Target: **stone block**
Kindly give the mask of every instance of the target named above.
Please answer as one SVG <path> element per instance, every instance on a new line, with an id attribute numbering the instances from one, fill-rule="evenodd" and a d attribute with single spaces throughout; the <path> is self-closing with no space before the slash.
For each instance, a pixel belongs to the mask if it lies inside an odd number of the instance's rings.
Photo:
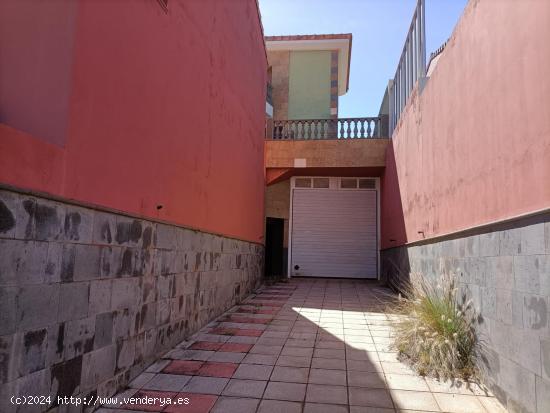
<path id="1" fill-rule="evenodd" d="M 0 411 L 3 413 L 15 413 L 17 406 L 11 403 L 10 399 L 12 395 L 16 394 L 16 382 L 15 380 L 4 384 L 0 384 Z"/>
<path id="2" fill-rule="evenodd" d="M 550 380 L 550 338 L 545 338 L 540 340 L 541 351 L 542 371 L 542 375 L 546 380 Z"/>
<path id="3" fill-rule="evenodd" d="M 539 271 L 541 258 L 538 256 L 516 256 L 514 259 L 514 268 L 515 288 L 519 291 L 527 293 L 538 294 L 540 293 L 540 276 Z"/>
<path id="4" fill-rule="evenodd" d="M 17 194 L 13 193 L 16 200 L 15 213 L 16 221 L 15 238 L 20 239 L 34 239 L 35 235 L 35 226 L 33 216 L 36 200 L 32 197 Z"/>
<path id="5" fill-rule="evenodd" d="M 49 369 L 44 369 L 19 378 L 16 382 L 16 389 L 15 394 L 20 396 L 37 395 L 50 395 L 50 374 Z M 21 410 L 27 412 L 38 411 L 42 410 L 37 407 L 36 410 L 27 409 Z"/>
<path id="6" fill-rule="evenodd" d="M 61 282 L 72 282 L 74 277 L 75 262 L 76 254 L 75 245 L 65 244 L 62 249 L 61 265 L 60 266 L 59 275 Z"/>
<path id="7" fill-rule="evenodd" d="M 74 248 L 75 253 L 73 279 L 75 281 L 79 281 L 96 279 L 100 277 L 100 271 L 101 253 L 102 247 L 91 245 L 75 245 Z"/>
<path id="8" fill-rule="evenodd" d="M 89 303 L 88 314 L 93 315 L 111 310 L 112 280 L 97 280 L 90 282 Z"/>
<path id="9" fill-rule="evenodd" d="M 136 334 L 152 328 L 156 326 L 157 302 L 151 302 L 143 305 L 138 313 L 136 313 L 136 320 L 137 320 L 135 324 L 136 328 Z"/>
<path id="10" fill-rule="evenodd" d="M 514 228 L 499 232 L 499 251 L 500 255 L 516 255 L 521 254 L 521 228 Z"/>
<path id="11" fill-rule="evenodd" d="M 168 323 L 170 320 L 170 311 L 171 309 L 170 304 L 170 300 L 168 299 L 163 299 L 165 300 L 161 300 L 157 301 L 156 322 L 157 325 L 162 325 Z"/>
<path id="12" fill-rule="evenodd" d="M 140 300 L 139 282 L 139 278 L 129 278 L 127 279 L 116 279 L 112 280 L 111 310 L 116 310 L 126 308 L 135 308 Z"/>
<path id="13" fill-rule="evenodd" d="M 524 294 L 520 292 L 516 291 L 512 291 L 512 324 L 517 327 L 523 328 L 523 318 Z"/>
<path id="14" fill-rule="evenodd" d="M 143 224 L 141 220 L 131 218 L 119 215 L 116 215 L 116 230 L 114 239 L 118 245 L 131 246 L 138 246 L 142 239 L 143 231 Z"/>
<path id="15" fill-rule="evenodd" d="M 123 248 L 116 246 L 103 246 L 100 250 L 100 278 L 111 278 L 116 277 L 120 266 Z"/>
<path id="16" fill-rule="evenodd" d="M 494 257 L 488 257 L 485 259 L 486 265 L 486 285 L 495 287 L 512 289 L 514 284 L 513 260 L 513 256 L 498 256 Z"/>
<path id="17" fill-rule="evenodd" d="M 19 353 L 20 351 L 19 367 L 18 371 L 20 376 L 23 376 L 44 369 L 47 357 L 48 331 L 45 327 L 40 329 L 28 331 L 18 336 L 21 338 Z"/>
<path id="18" fill-rule="evenodd" d="M 541 255 L 537 256 L 538 260 L 537 259 L 538 270 L 540 277 L 540 295 L 550 297 L 550 254 L 545 255 Z"/>
<path id="19" fill-rule="evenodd" d="M 116 373 L 124 369 L 128 368 L 134 363 L 135 351 L 135 341 L 132 339 L 127 339 L 123 340 L 119 340 L 116 345 Z"/>
<path id="20" fill-rule="evenodd" d="M 90 388 L 110 378 L 115 373 L 116 357 L 116 346 L 113 344 L 88 353 L 83 356 L 82 363 L 82 367 L 81 384 L 83 388 Z"/>
<path id="21" fill-rule="evenodd" d="M 120 255 L 117 268 L 116 275 L 118 277 L 129 277 L 133 275 L 134 271 L 134 248 L 123 248 Z"/>
<path id="22" fill-rule="evenodd" d="M 89 297 L 89 292 L 90 286 L 88 282 L 75 282 L 71 283 L 64 283 L 60 285 L 60 300 L 57 320 L 62 322 L 86 317 L 88 313 Z"/>
<path id="23" fill-rule="evenodd" d="M 93 350 L 95 330 L 95 316 L 82 319 L 69 321 L 65 323 L 64 340 L 63 339 L 64 351 L 64 358 L 67 360 L 82 354 L 87 353 Z"/>
<path id="24" fill-rule="evenodd" d="M 535 330 L 540 330 L 546 333 L 548 332 L 548 317 L 549 313 L 548 298 L 540 296 L 526 294 L 524 295 L 523 318 L 523 327 Z"/>
<path id="25" fill-rule="evenodd" d="M 496 295 L 496 290 L 492 287 L 480 287 L 481 301 L 481 313 L 484 318 L 490 318 L 495 319 L 496 317 L 497 304 Z"/>
<path id="26" fill-rule="evenodd" d="M 46 365 L 51 366 L 58 363 L 64 361 L 64 349 L 65 323 L 57 323 L 59 324 L 54 324 L 48 327 L 48 337 L 47 354 Z"/>
<path id="27" fill-rule="evenodd" d="M 25 231 L 25 238 L 31 238 L 37 240 L 52 241 L 64 239 L 63 229 L 66 210 L 66 206 L 60 203 L 43 199 L 26 199 L 22 201 L 23 207 L 29 218 L 25 219 L 27 227 Z"/>
<path id="28" fill-rule="evenodd" d="M 522 256 L 518 256 L 514 257 L 514 283 L 517 290 L 522 292 L 534 294 L 539 294 L 541 290 L 540 271 L 543 265 L 545 259 L 544 256 L 532 255 L 526 255 Z"/>
<path id="29" fill-rule="evenodd" d="M 513 325 L 513 297 L 512 290 L 502 289 L 496 289 L 496 315 L 495 313 L 496 320 L 508 325 Z"/>
<path id="30" fill-rule="evenodd" d="M 77 357 L 55 365 L 51 368 L 51 392 L 54 397 L 69 397 L 78 394 L 80 390 L 80 385 L 82 373 L 82 366 L 83 356 L 77 356 Z"/>
<path id="31" fill-rule="evenodd" d="M 175 268 L 175 259 L 176 255 L 174 251 L 162 250 L 156 250 L 154 260 L 154 268 L 153 266 L 154 275 L 163 275 L 172 274 L 176 273 Z"/>
<path id="32" fill-rule="evenodd" d="M 94 213 L 92 210 L 72 205 L 67 205 L 64 218 L 63 233 L 64 231 L 64 239 L 69 242 L 87 243 L 91 243 L 93 238 L 93 225 Z"/>
<path id="33" fill-rule="evenodd" d="M 157 300 L 161 300 L 163 299 L 170 298 L 175 291 L 175 280 L 173 275 L 162 275 L 156 278 L 157 290 Z"/>
<path id="34" fill-rule="evenodd" d="M 188 229 L 181 229 L 178 234 L 180 249 L 183 251 L 188 252 L 194 251 L 193 247 L 195 246 L 193 241 L 195 237 L 196 232 Z"/>
<path id="35" fill-rule="evenodd" d="M 488 233 L 480 234 L 478 237 L 479 242 L 478 249 L 480 257 L 493 257 L 499 255 L 500 245 L 500 237 L 498 232 L 490 232 Z"/>
<path id="36" fill-rule="evenodd" d="M 39 284 L 44 282 L 44 277 L 48 254 L 48 243 L 44 242 L 12 240 L 0 240 L 0 285 L 7 285 Z"/>
<path id="37" fill-rule="evenodd" d="M 134 249 L 134 263 L 133 276 L 144 276 L 152 274 L 153 262 L 153 251 L 146 249 Z"/>
<path id="38" fill-rule="evenodd" d="M 508 393 L 510 397 L 518 401 L 530 411 L 535 411 L 536 405 L 535 375 L 516 363 L 506 358 L 501 357 L 500 364 L 501 371 L 499 377 L 499 384 L 502 389 Z"/>
<path id="39" fill-rule="evenodd" d="M 5 238 L 13 238 L 15 237 L 17 221 L 17 208 L 20 203 L 19 198 L 15 193 L 7 191 L 0 190 L 0 237 Z"/>
<path id="40" fill-rule="evenodd" d="M 550 412 L 550 381 L 544 379 L 540 377 L 536 377 L 536 393 L 537 397 L 536 404 L 537 408 L 536 412 L 539 413 Z"/>
<path id="41" fill-rule="evenodd" d="M 550 222 L 546 222 L 544 225 L 545 241 L 545 250 L 546 254 L 550 254 Z"/>
<path id="42" fill-rule="evenodd" d="M 141 279 L 142 303 L 150 303 L 156 299 L 156 293 L 157 277 L 147 276 L 142 278 Z"/>
<path id="43" fill-rule="evenodd" d="M 127 308 L 120 310 L 113 313 L 114 317 L 114 329 L 113 331 L 115 340 L 120 338 L 127 337 L 130 335 L 133 320 L 133 316 Z"/>
<path id="44" fill-rule="evenodd" d="M 23 330 L 48 326 L 56 323 L 59 301 L 59 284 L 52 284 L 48 285 L 32 285 L 21 287 L 16 301 L 17 315 L 17 320 L 18 328 Z"/>
<path id="45" fill-rule="evenodd" d="M 163 249 L 176 250 L 178 243 L 176 229 L 174 226 L 163 224 L 156 224 L 155 236 L 156 234 L 155 244 L 154 244 L 156 248 Z"/>
<path id="46" fill-rule="evenodd" d="M 114 243 L 116 224 L 116 215 L 107 212 L 95 211 L 94 213 L 92 238 L 94 244 L 110 244 Z"/>
<path id="47" fill-rule="evenodd" d="M 545 236 L 544 223 L 538 223 L 536 224 L 530 225 L 520 228 L 521 240 L 521 255 L 528 255 L 545 254 Z"/>
<path id="48" fill-rule="evenodd" d="M 114 342 L 113 337 L 114 321 L 113 312 L 107 312 L 96 315 L 95 324 L 94 350 L 104 347 L 113 343 Z"/>
<path id="49" fill-rule="evenodd" d="M 16 329 L 17 316 L 16 307 L 16 299 L 18 290 L 17 287 L 10 286 L 2 287 L 0 285 L 0 336 L 2 336 L 14 333 Z"/>
<path id="50" fill-rule="evenodd" d="M 19 351 L 16 349 L 21 347 L 19 342 L 20 340 L 18 336 L 14 334 L 9 335 L 0 335 L 0 386 L 8 382 L 15 380 L 18 376 L 18 369 Z M 2 400 L 0 400 L 0 406 L 2 406 Z"/>

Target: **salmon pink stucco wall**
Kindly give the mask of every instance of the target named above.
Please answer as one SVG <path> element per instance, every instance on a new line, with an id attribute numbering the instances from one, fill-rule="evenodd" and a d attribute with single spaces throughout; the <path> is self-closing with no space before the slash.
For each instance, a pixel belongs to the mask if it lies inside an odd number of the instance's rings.
<path id="1" fill-rule="evenodd" d="M 382 200 L 382 247 L 386 248 L 454 232 L 550 208 L 550 70 L 550 1 L 521 1 L 495 2 L 491 0 L 471 0 L 468 5 L 422 94 L 416 90 L 404 112 L 387 151 Z"/>
<path id="2" fill-rule="evenodd" d="M 0 127 L 0 182 L 28 189 L 48 192 L 55 195 L 255 242 L 263 242 L 264 144 L 266 57 L 256 0 L 245 0 L 232 2 L 169 0 L 167 12 L 156 0 L 104 2 L 84 1 L 78 2 L 71 71 L 70 95 L 64 147 L 28 134 L 5 125 Z M 32 46 L 38 48 L 50 39 L 46 38 Z M 18 29 L 23 33 L 28 29 L 23 26 Z"/>

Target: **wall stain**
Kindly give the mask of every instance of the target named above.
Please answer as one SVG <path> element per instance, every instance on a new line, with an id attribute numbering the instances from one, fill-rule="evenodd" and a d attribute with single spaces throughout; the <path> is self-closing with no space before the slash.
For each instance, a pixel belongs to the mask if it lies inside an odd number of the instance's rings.
<path id="1" fill-rule="evenodd" d="M 0 233 L 4 233 L 12 229 L 15 225 L 15 219 L 12 213 L 9 209 L 5 204 L 4 202 L 0 201 Z"/>

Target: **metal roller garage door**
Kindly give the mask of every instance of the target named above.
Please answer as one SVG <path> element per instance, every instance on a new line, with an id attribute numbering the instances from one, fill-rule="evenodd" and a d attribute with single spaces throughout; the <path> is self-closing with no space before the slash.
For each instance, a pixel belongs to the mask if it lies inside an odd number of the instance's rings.
<path id="1" fill-rule="evenodd" d="M 377 250 L 377 199 L 375 190 L 302 189 L 294 187 L 292 205 L 291 252 L 291 274 L 296 276 L 359 278 L 377 278 L 378 255 Z M 297 271 L 294 266 L 300 266 Z"/>

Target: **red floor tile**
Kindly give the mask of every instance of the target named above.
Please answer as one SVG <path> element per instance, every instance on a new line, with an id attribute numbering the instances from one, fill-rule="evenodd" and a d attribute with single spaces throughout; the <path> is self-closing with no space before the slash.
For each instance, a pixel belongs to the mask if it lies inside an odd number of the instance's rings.
<path id="1" fill-rule="evenodd" d="M 197 342 L 196 342 L 191 346 L 188 348 L 195 350 L 210 350 L 215 351 L 219 349 L 222 345 L 224 343 L 217 342 L 199 341 Z"/>
<path id="2" fill-rule="evenodd" d="M 252 347 L 254 345 L 250 344 L 238 343 L 224 343 L 220 349 L 219 350 L 219 351 L 226 352 L 241 352 L 245 353 L 249 351 Z"/>
<path id="3" fill-rule="evenodd" d="M 227 321 L 236 323 L 257 324 L 267 324 L 271 321 L 268 319 L 261 319 L 246 317 L 233 316 L 229 316 L 223 321 Z"/>
<path id="4" fill-rule="evenodd" d="M 199 369 L 201 368 L 204 363 L 203 361 L 196 361 L 178 360 L 174 360 L 163 369 L 163 373 L 175 374 L 188 375 L 192 375 L 196 374 Z"/>
<path id="5" fill-rule="evenodd" d="M 235 333 L 237 329 L 233 328 L 228 328 L 218 327 L 210 330 L 209 333 L 212 334 L 224 335 L 231 336 L 235 335 Z"/>
<path id="6" fill-rule="evenodd" d="M 233 375 L 239 364 L 234 363 L 212 362 L 206 362 L 197 373 L 197 375 L 204 376 L 214 377 L 229 378 Z"/>
<path id="7" fill-rule="evenodd" d="M 167 407 L 163 412 L 172 413 L 208 413 L 212 408 L 217 400 L 218 396 L 212 395 L 193 393 L 180 393 L 173 399 L 175 400 L 179 398 L 183 399 L 188 398 L 189 400 L 189 404 L 177 405 L 172 405 Z"/>
<path id="8" fill-rule="evenodd" d="M 215 334 L 233 336 L 245 336 L 258 337 L 262 335 L 263 331 L 254 329 L 248 329 L 228 328 L 218 327 L 209 331 L 211 334 Z"/>
<path id="9" fill-rule="evenodd" d="M 142 399 L 147 398 L 147 401 L 143 400 L 134 400 L 137 402 L 134 404 L 127 404 L 123 405 L 124 409 L 144 411 L 151 412 L 159 412 L 164 410 L 168 405 L 167 401 L 172 399 L 178 394 L 173 392 L 166 392 L 145 390 L 141 390 L 136 393 L 130 399 Z M 153 398 L 157 398 L 157 400 L 152 400 Z"/>

